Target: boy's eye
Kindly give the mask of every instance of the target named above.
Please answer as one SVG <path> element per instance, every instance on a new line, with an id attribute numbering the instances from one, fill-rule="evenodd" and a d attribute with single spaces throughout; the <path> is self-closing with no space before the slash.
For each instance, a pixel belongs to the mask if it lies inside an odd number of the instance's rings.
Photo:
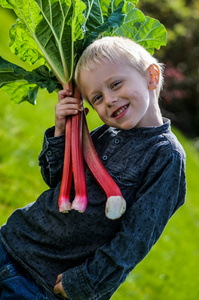
<path id="1" fill-rule="evenodd" d="M 113 83 L 112 82 L 111 89 L 114 89 L 115 87 L 119 87 L 121 83 L 121 81 L 117 81 Z"/>
<path id="2" fill-rule="evenodd" d="M 102 98 L 102 95 L 98 95 L 94 97 L 92 101 L 94 103 Z"/>

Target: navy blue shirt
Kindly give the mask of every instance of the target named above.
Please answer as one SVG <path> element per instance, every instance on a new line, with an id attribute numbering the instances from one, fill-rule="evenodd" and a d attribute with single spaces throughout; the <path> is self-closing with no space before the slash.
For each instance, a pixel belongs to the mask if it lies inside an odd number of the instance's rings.
<path id="1" fill-rule="evenodd" d="M 111 296 L 137 264 L 145 257 L 162 233 L 168 221 L 175 211 L 184 203 L 186 191 L 185 170 L 185 153 L 177 139 L 171 131 L 169 120 L 164 119 L 164 124 L 157 127 L 135 128 L 128 130 L 120 130 L 103 125 L 92 132 L 91 136 L 99 156 L 104 165 L 120 188 L 127 203 L 127 210 L 120 219 L 112 220 L 106 218 L 105 211 L 106 196 L 94 179 L 89 170 L 85 167 L 88 198 L 88 205 L 86 211 L 82 214 L 72 210 L 67 214 L 60 213 L 58 207 L 58 199 L 62 174 L 65 136 L 53 137 L 54 129 L 50 129 L 45 133 L 43 149 L 40 155 L 39 160 L 43 177 L 50 189 L 44 192 L 37 200 L 24 208 L 18 209 L 11 215 L 6 224 L 1 227 L 0 237 L 3 244 L 12 257 L 23 265 L 37 281 L 46 285 L 53 290 L 57 276 L 63 272 L 62 283 L 67 295 L 71 300 L 110 299 Z M 74 189 L 72 186 L 71 195 L 71 202 L 74 198 Z"/>

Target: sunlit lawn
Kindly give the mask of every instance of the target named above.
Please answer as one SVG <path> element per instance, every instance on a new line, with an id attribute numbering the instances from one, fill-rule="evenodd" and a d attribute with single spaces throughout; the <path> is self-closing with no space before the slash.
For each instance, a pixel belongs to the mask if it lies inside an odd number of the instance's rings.
<path id="1" fill-rule="evenodd" d="M 186 204 L 172 217 L 161 238 L 149 254 L 135 269 L 113 297 L 114 300 L 120 299 L 151 300 L 199 300 L 198 268 L 199 262 L 199 208 L 198 204 L 199 194 L 199 186 L 198 182 L 199 172 L 199 156 L 191 142 L 186 139 L 178 132 L 176 132 L 187 153 L 187 186 L 188 188 Z M 40 193 L 48 187 L 43 183 L 38 164 L 38 158 L 41 148 L 43 136 L 45 129 L 53 125 L 54 121 L 54 106 L 57 100 L 57 93 L 49 94 L 44 91 L 40 91 L 36 107 L 26 103 L 18 105 L 12 104 L 5 93 L 0 90 L 0 101 L 1 105 L 0 114 L 0 226 L 4 223 L 13 210 L 36 200 Z M 1 32 L 0 39 L 0 55 L 7 59 L 15 60 L 8 50 L 7 44 L 7 30 L 4 24 L 12 23 L 9 15 L 2 14 L 0 9 L 0 17 L 1 21 L 0 28 Z M 91 108 L 91 112 L 88 118 L 89 124 L 91 129 L 100 124 L 99 120 L 93 113 Z M 19 63 L 19 60 L 14 61 Z"/>

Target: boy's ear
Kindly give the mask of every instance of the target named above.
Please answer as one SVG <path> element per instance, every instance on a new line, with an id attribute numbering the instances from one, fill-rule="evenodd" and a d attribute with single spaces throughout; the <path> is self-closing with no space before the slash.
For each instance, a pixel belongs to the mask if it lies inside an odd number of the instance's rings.
<path id="1" fill-rule="evenodd" d="M 160 76 L 160 72 L 159 67 L 155 64 L 153 64 L 149 66 L 147 70 L 148 72 L 148 86 L 149 90 L 153 90 L 157 88 L 159 82 Z"/>

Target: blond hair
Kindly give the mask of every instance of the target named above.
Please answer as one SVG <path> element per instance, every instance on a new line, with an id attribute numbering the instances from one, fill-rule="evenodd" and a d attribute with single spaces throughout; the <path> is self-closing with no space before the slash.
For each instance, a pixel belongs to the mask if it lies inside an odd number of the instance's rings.
<path id="1" fill-rule="evenodd" d="M 96 63 L 100 63 L 108 61 L 115 63 L 119 61 L 129 65 L 137 69 L 142 75 L 146 76 L 146 71 L 150 65 L 154 64 L 159 67 L 160 75 L 159 81 L 158 85 L 156 89 L 156 95 L 158 99 L 158 97 L 163 85 L 163 64 L 159 63 L 155 57 L 154 57 L 146 50 L 141 46 L 128 38 L 120 37 L 114 36 L 116 37 L 105 37 L 96 40 L 85 49 L 77 64 L 75 72 L 75 79 L 76 83 L 80 86 L 80 73 L 82 69 L 89 71 L 94 70 Z"/>

